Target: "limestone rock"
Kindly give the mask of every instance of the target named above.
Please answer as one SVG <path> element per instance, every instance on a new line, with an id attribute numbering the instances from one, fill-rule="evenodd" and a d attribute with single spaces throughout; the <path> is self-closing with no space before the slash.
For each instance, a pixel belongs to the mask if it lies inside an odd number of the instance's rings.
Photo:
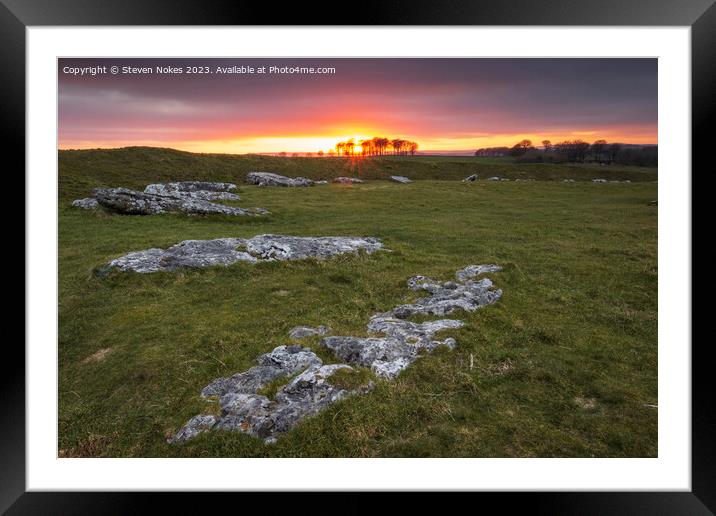
<path id="1" fill-rule="evenodd" d="M 609 182 L 605 179 L 599 178 L 597 178 L 592 180 L 593 183 L 606 183 Z"/>
<path id="2" fill-rule="evenodd" d="M 205 432 L 214 427 L 217 421 L 216 417 L 212 415 L 197 415 L 190 419 L 181 429 L 178 433 L 168 440 L 169 443 L 182 442 L 195 437 L 200 433 Z"/>
<path id="3" fill-rule="evenodd" d="M 72 201 L 72 206 L 84 209 L 95 209 L 98 207 L 98 203 L 96 199 L 89 197 L 91 198 L 85 198 Z"/>
<path id="4" fill-rule="evenodd" d="M 218 396 L 221 412 L 218 418 L 203 416 L 195 416 L 167 442 L 174 443 L 183 442 L 210 428 L 242 432 L 272 442 L 277 434 L 288 431 L 304 418 L 318 413 L 325 408 L 349 395 L 368 392 L 374 387 L 371 382 L 350 390 L 333 385 L 330 381 L 331 376 L 340 369 L 353 370 L 350 366 L 343 364 L 323 365 L 319 357 L 309 349 L 298 346 L 281 346 L 259 357 L 259 365 L 229 378 L 216 380 L 202 390 L 202 396 Z M 258 393 L 259 389 L 277 378 L 297 374 L 287 384 L 279 388 L 273 400 Z"/>
<path id="5" fill-rule="evenodd" d="M 364 181 L 358 178 L 341 176 L 333 179 L 334 184 L 335 183 L 348 184 L 359 184 L 364 183 Z"/>
<path id="6" fill-rule="evenodd" d="M 396 182 L 405 184 L 414 182 L 412 180 L 404 176 L 392 175 L 391 174 L 390 179 Z"/>
<path id="7" fill-rule="evenodd" d="M 278 174 L 266 172 L 249 172 L 245 178 L 248 183 L 260 186 L 302 187 L 311 186 L 315 184 L 312 180 L 302 177 L 289 178 Z"/>
<path id="8" fill-rule="evenodd" d="M 272 381 L 278 378 L 292 375 L 311 366 L 323 364 L 320 358 L 308 348 L 304 348 L 300 346 L 279 346 L 270 352 L 262 355 L 257 360 L 257 365 L 245 371 L 226 378 L 218 378 L 204 388 L 201 393 L 202 397 L 222 396 L 227 393 L 242 394 L 253 394 Z"/>
<path id="9" fill-rule="evenodd" d="M 214 203 L 203 199 L 176 197 L 146 193 L 123 188 L 100 188 L 94 190 L 94 197 L 100 205 L 111 211 L 122 214 L 135 215 L 150 215 L 174 211 L 192 214 L 255 215 L 260 212 L 236 207 L 232 207 Z"/>
<path id="10" fill-rule="evenodd" d="M 458 281 L 438 282 L 424 276 L 414 276 L 407 281 L 410 290 L 430 292 L 430 296 L 418 299 L 414 304 L 400 305 L 388 312 L 376 314 L 370 319 L 367 328 L 370 333 L 385 335 L 381 337 L 364 337 L 342 336 L 327 337 L 321 340 L 321 344 L 347 363 L 369 367 L 377 376 L 392 379 L 419 357 L 421 352 L 430 352 L 441 345 L 453 349 L 457 343 L 452 337 L 437 341 L 434 335 L 442 330 L 460 328 L 465 324 L 460 320 L 446 319 L 417 323 L 404 319 L 415 314 L 444 315 L 459 309 L 470 311 L 495 302 L 501 295 L 501 291 L 492 289 L 492 282 L 486 278 L 478 282 L 470 281 L 472 277 L 482 274 L 502 270 L 498 265 L 471 265 L 455 273 Z"/>
<path id="11" fill-rule="evenodd" d="M 489 273 L 498 272 L 502 270 L 501 266 L 493 264 L 487 265 L 472 265 L 465 268 L 456 272 L 456 276 L 457 280 L 462 281 L 469 279 L 482 274 Z"/>
<path id="12" fill-rule="evenodd" d="M 239 238 L 224 238 L 212 240 L 189 240 L 183 241 L 165 250 L 156 248 L 130 253 L 109 262 L 109 267 L 115 267 L 124 271 L 132 271 L 140 273 L 151 273 L 161 271 L 172 271 L 182 268 L 200 268 L 220 265 L 227 266 L 239 261 L 256 262 L 257 258 L 244 251 L 240 251 L 239 247 L 244 245 L 246 240 Z"/>
<path id="13" fill-rule="evenodd" d="M 365 237 L 300 237 L 264 234 L 247 239 L 237 238 L 223 238 L 211 240 L 187 240 L 165 249 L 154 248 L 142 251 L 133 252 L 113 260 L 108 264 L 110 268 L 115 267 L 121 270 L 142 273 L 151 273 L 161 271 L 172 271 L 182 268 L 202 268 L 220 265 L 227 266 L 240 261 L 252 262 L 274 260 L 291 260 L 311 258 L 326 259 L 339 254 L 354 253 L 363 250 L 370 254 L 383 248 L 382 242 L 375 238 Z"/>
<path id="14" fill-rule="evenodd" d="M 477 174 L 473 174 L 463 179 L 463 182 L 473 182 L 478 181 L 479 178 Z"/>
<path id="15" fill-rule="evenodd" d="M 317 327 L 301 326 L 297 326 L 293 328 L 289 331 L 289 336 L 293 339 L 300 339 L 311 336 L 320 335 L 327 335 L 331 330 L 327 327 L 322 325 Z"/>
<path id="16" fill-rule="evenodd" d="M 162 184 L 151 184 L 145 187 L 144 193 L 163 196 L 174 197 L 182 199 L 189 199 L 210 201 L 219 200 L 240 200 L 240 196 L 230 191 L 236 189 L 236 185 L 231 183 L 217 183 L 197 181 L 187 181 Z"/>
<path id="17" fill-rule="evenodd" d="M 486 278 L 479 281 L 466 281 L 462 283 L 448 282 L 438 285 L 436 289 L 434 284 L 428 284 L 431 295 L 427 297 L 419 298 L 415 303 L 400 305 L 394 308 L 391 312 L 397 318 L 404 319 L 414 315 L 432 315 L 443 316 L 458 310 L 473 311 L 483 306 L 494 303 L 501 297 L 502 291 L 498 289 L 493 290 L 491 280 Z"/>
<path id="18" fill-rule="evenodd" d="M 464 323 L 460 320 L 444 319 L 418 323 L 405 320 L 407 316 L 417 313 L 441 314 L 450 312 L 459 308 L 470 311 L 494 302 L 500 297 L 501 291 L 492 289 L 492 282 L 486 278 L 476 282 L 470 279 L 478 275 L 501 270 L 498 265 L 472 265 L 456 272 L 457 281 L 438 282 L 424 276 L 416 276 L 408 280 L 409 289 L 427 291 L 431 295 L 418 299 L 413 305 L 401 305 L 388 312 L 375 314 L 367 325 L 368 332 L 382 336 L 359 337 L 351 336 L 331 336 L 321 339 L 321 345 L 333 352 L 336 357 L 347 363 L 325 365 L 311 349 L 298 346 L 280 346 L 258 358 L 256 366 L 227 378 L 216 379 L 202 390 L 202 397 L 219 396 L 221 417 L 195 416 L 168 442 L 182 442 L 208 429 L 219 429 L 243 432 L 272 443 L 280 433 L 288 431 L 303 419 L 316 414 L 330 405 L 350 395 L 367 393 L 374 387 L 371 381 L 353 389 L 345 389 L 331 383 L 330 377 L 340 370 L 352 370 L 350 364 L 369 368 L 379 378 L 393 379 L 425 352 L 430 352 L 441 345 L 453 349 L 456 345 L 455 338 L 435 339 L 437 332 L 463 327 Z M 286 385 L 279 388 L 273 400 L 258 393 L 261 388 L 280 377 L 293 377 Z M 291 330 L 291 336 L 295 338 L 328 332 L 327 328 L 299 326 Z"/>
<path id="19" fill-rule="evenodd" d="M 300 237 L 265 234 L 256 236 L 246 241 L 246 250 L 253 255 L 260 259 L 289 260 L 312 258 L 325 259 L 339 254 L 354 253 L 363 250 L 368 253 L 372 253 L 381 249 L 383 245 L 379 239 L 368 237 Z"/>

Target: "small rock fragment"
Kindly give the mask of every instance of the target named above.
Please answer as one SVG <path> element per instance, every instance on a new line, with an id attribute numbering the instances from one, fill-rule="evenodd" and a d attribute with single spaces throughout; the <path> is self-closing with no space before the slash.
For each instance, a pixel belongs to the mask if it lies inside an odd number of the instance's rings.
<path id="1" fill-rule="evenodd" d="M 335 183 L 348 184 L 357 184 L 364 183 L 364 181 L 358 178 L 341 176 L 333 179 L 334 184 Z"/>
<path id="2" fill-rule="evenodd" d="M 91 198 L 85 198 L 72 201 L 72 206 L 84 209 L 95 209 L 98 207 L 98 203 L 96 199 L 89 197 Z"/>
<path id="3" fill-rule="evenodd" d="M 289 336 L 294 339 L 300 339 L 311 336 L 320 335 L 326 335 L 331 331 L 330 328 L 322 325 L 317 327 L 301 326 L 297 326 L 293 328 L 289 331 Z"/>
<path id="4" fill-rule="evenodd" d="M 392 175 L 391 174 L 390 179 L 396 182 L 405 184 L 410 183 L 414 182 L 413 181 L 407 177 L 404 176 Z"/>

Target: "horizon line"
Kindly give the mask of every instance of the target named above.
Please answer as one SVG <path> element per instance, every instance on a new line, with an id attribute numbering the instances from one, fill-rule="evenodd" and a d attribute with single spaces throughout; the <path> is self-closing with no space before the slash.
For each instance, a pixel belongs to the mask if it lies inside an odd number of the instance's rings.
<path id="1" fill-rule="evenodd" d="M 201 152 L 189 151 L 171 147 L 144 145 L 124 145 L 126 146 L 108 147 L 64 147 L 58 146 L 57 151 L 81 151 L 104 150 L 117 150 L 137 148 L 157 149 L 170 150 L 178 152 L 183 152 L 191 154 L 213 154 L 242 156 L 246 155 L 275 156 L 279 157 L 282 152 L 246 152 L 242 153 L 238 152 Z M 480 156 L 473 156 L 478 149 L 452 150 L 445 150 L 433 149 L 429 150 L 417 151 L 415 155 L 471 156 L 478 157 Z M 395 156 L 394 154 L 386 154 L 382 156 L 365 156 L 357 154 L 353 156 L 330 155 L 325 152 L 323 156 L 318 156 L 316 151 L 285 151 L 286 157 L 293 157 L 292 155 L 296 154 L 303 155 L 297 157 L 310 157 L 305 154 L 311 154 L 311 157 L 321 157 L 360 158 L 375 158 Z M 631 143 L 626 141 L 610 142 L 608 143 L 613 144 L 647 147 L 654 146 L 658 146 L 658 143 Z M 536 149 L 542 149 L 542 147 L 533 147 Z"/>

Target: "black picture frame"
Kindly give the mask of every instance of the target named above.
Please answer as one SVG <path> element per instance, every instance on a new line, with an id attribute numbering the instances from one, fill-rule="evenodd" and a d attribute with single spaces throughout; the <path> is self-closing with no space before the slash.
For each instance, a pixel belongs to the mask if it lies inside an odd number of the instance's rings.
<path id="1" fill-rule="evenodd" d="M 17 170 L 25 170 L 25 29 L 30 26 L 205 25 L 433 25 L 690 26 L 692 41 L 692 169 L 707 163 L 713 132 L 713 96 L 716 91 L 716 7 L 713 0 L 690 0 L 675 2 L 664 0 L 521 0 L 505 2 L 431 2 L 423 0 L 360 3 L 364 8 L 345 18 L 334 9 L 313 4 L 284 4 L 279 8 L 269 3 L 219 0 L 125 0 L 117 3 L 106 0 L 0 0 L 0 124 L 5 155 L 17 158 Z M 524 507 L 537 514 L 712 514 L 716 509 L 716 416 L 711 398 L 714 387 L 711 361 L 707 359 L 709 340 L 692 345 L 692 492 L 588 493 L 484 493 L 477 496 L 500 503 L 500 510 Z M 25 355 L 18 343 L 7 340 L 2 364 L 0 410 L 4 421 L 0 428 L 0 511 L 8 510 L 8 514 L 47 514 L 122 513 L 151 510 L 152 498 L 161 497 L 165 509 L 168 495 L 143 493 L 25 493 Z M 185 513 L 199 507 L 205 512 L 229 500 L 208 492 L 191 499 L 183 494 L 171 495 Z M 340 504 L 352 512 L 373 510 L 355 495 L 343 495 Z M 242 494 L 244 508 L 253 503 L 257 495 Z M 334 19 L 321 19 L 319 12 L 326 13 Z M 687 347 L 690 342 L 670 343 Z"/>

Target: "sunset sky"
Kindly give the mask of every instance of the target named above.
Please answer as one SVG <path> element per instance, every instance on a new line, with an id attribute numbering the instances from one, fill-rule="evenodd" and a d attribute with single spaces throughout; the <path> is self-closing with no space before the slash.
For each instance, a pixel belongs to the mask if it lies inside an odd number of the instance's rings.
<path id="1" fill-rule="evenodd" d="M 421 152 L 470 153 L 481 147 L 511 145 L 526 137 L 536 145 L 546 138 L 553 142 L 578 138 L 590 142 L 602 138 L 612 142 L 657 144 L 657 59 L 251 59 L 59 59 L 59 148 L 68 149 L 143 145 L 167 147 L 196 152 L 241 153 L 308 152 L 329 151 L 338 141 L 382 136 L 418 141 Z M 294 74 L 286 73 L 220 74 L 215 69 L 236 66 L 270 66 L 335 67 L 333 74 Z M 212 74 L 121 73 L 122 67 L 208 66 Z M 69 68 L 106 67 L 105 73 L 81 76 L 68 73 Z M 120 74 L 111 74 L 110 67 L 119 66 Z"/>

